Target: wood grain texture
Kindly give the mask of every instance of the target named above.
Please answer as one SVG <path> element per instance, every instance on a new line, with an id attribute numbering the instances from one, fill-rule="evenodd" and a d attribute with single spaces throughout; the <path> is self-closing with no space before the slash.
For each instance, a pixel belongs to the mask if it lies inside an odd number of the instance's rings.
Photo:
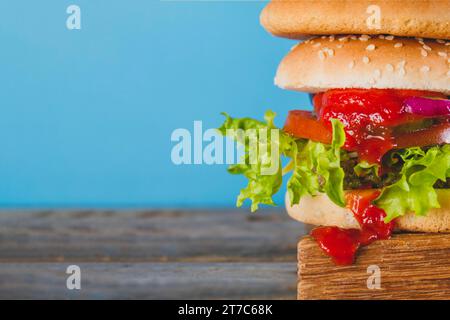
<path id="1" fill-rule="evenodd" d="M 263 210 L 251 215 L 247 210 L 193 210 L 189 211 L 169 210 L 83 210 L 21 211 L 0 211 L 0 299 L 296 299 L 296 246 L 299 236 L 306 234 L 307 230 L 303 225 L 290 219 L 283 210 Z M 80 265 L 82 274 L 80 291 L 66 289 L 66 267 L 71 264 Z"/>
<path id="2" fill-rule="evenodd" d="M 355 265 L 342 267 L 334 265 L 318 246 L 314 239 L 308 236 L 302 239 L 298 245 L 298 299 L 438 299 L 450 299 L 450 234 L 400 234 L 393 236 L 391 240 L 378 241 L 360 250 Z M 377 265 L 381 272 L 381 289 L 367 289 L 367 280 L 371 274 L 366 271 L 369 265 Z"/>
<path id="3" fill-rule="evenodd" d="M 56 262 L 60 261 L 93 262 L 179 262 L 270 261 L 295 261 L 297 238 L 307 232 L 304 226 L 290 219 L 283 210 L 263 210 L 253 214 L 245 210 L 162 211 L 154 210 L 126 211 L 85 210 L 83 211 L 17 211 L 0 212 L 0 262 Z"/>
<path id="4" fill-rule="evenodd" d="M 0 299 L 295 299 L 295 285 L 296 281 L 295 262 L 289 263 L 134 263 L 127 264 L 119 263 L 85 263 L 79 264 L 81 271 L 81 290 L 68 290 L 66 286 L 66 269 L 69 264 L 61 263 L 0 263 Z"/>

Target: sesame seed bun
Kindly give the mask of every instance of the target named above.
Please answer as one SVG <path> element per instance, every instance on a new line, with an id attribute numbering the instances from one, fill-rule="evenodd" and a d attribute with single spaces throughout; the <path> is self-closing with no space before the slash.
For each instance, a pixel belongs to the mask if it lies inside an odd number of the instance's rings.
<path id="1" fill-rule="evenodd" d="M 360 226 L 353 214 L 349 209 L 340 207 L 333 203 L 324 193 L 314 197 L 308 196 L 302 197 L 299 205 L 290 206 L 289 196 L 286 193 L 286 205 L 289 215 L 296 220 L 309 224 L 320 226 L 335 226 L 346 229 L 360 229 Z M 396 231 L 426 232 L 441 232 L 450 233 L 450 189 L 438 189 L 437 192 L 441 208 L 430 210 L 426 216 L 417 216 L 411 213 L 396 219 Z"/>
<path id="2" fill-rule="evenodd" d="M 282 61 L 278 69 L 275 79 L 275 84 L 284 89 L 311 92 L 318 92 L 334 88 L 382 88 L 428 90 L 450 94 L 450 51 L 450 41 L 438 40 L 424 40 L 420 38 L 402 38 L 391 36 L 377 36 L 359 35 L 357 36 L 322 37 L 309 39 L 295 46 Z"/>
<path id="3" fill-rule="evenodd" d="M 363 0 L 276 0 L 270 2 L 263 10 L 260 17 L 261 23 L 267 31 L 277 36 L 295 39 L 300 39 L 307 35 L 332 34 L 392 34 L 398 36 L 437 38 L 450 39 L 450 1 L 446 0 L 391 1 Z M 371 18 L 379 16 L 378 21 Z"/>

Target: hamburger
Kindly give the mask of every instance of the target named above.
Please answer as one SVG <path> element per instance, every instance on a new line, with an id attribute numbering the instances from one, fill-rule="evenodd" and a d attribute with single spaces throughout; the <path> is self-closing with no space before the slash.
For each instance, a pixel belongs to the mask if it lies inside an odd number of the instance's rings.
<path id="1" fill-rule="evenodd" d="M 290 216 L 299 221 L 317 226 L 311 233 L 323 250 L 338 264 L 351 264 L 359 248 L 379 239 L 388 239 L 395 231 L 432 232 L 450 232 L 450 92 L 450 34 L 449 23 L 450 1 L 399 2 L 394 1 L 277 1 L 268 4 L 261 14 L 262 25 L 274 35 L 304 40 L 294 46 L 279 64 L 274 83 L 283 89 L 311 93 L 313 111 L 291 110 L 282 129 L 274 126 L 275 113 L 269 110 L 265 114 L 265 121 L 246 118 L 234 118 L 228 115 L 219 130 L 223 134 L 243 144 L 246 151 L 241 162 L 229 167 L 229 173 L 244 175 L 249 181 L 241 191 L 236 202 L 239 207 L 249 198 L 253 212 L 261 205 L 274 205 L 272 196 L 280 190 L 283 179 L 287 181 L 286 207 Z M 251 137 L 235 134 L 239 131 L 260 130 L 269 137 L 260 137 L 258 148 L 272 151 L 271 155 L 262 154 L 252 155 Z M 380 27 L 376 31 L 363 23 L 368 6 L 376 4 L 382 11 Z M 278 169 L 268 174 L 264 169 L 275 164 Z"/>

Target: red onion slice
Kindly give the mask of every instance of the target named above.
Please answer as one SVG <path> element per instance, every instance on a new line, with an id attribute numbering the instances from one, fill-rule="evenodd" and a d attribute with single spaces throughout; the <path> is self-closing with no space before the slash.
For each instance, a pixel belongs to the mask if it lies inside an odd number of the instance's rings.
<path id="1" fill-rule="evenodd" d="M 405 107 L 407 112 L 414 114 L 425 116 L 443 116 L 450 115 L 450 100 L 444 99 L 437 99 L 418 97 L 410 97 L 412 98 L 407 98 L 404 102 Z"/>

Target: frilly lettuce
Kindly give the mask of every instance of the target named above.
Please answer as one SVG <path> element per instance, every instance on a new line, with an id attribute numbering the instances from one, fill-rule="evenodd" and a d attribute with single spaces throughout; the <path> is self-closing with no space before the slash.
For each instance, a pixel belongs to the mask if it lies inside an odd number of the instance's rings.
<path id="1" fill-rule="evenodd" d="M 334 203 L 340 206 L 345 206 L 343 186 L 344 172 L 340 165 L 340 150 L 345 141 L 345 135 L 342 124 L 337 120 L 332 120 L 333 134 L 332 144 L 328 145 L 314 142 L 303 139 L 297 139 L 276 128 L 273 121 L 276 114 L 270 110 L 265 113 L 265 122 L 247 118 L 233 118 L 224 113 L 226 118 L 223 124 L 218 130 L 222 134 L 236 140 L 245 147 L 244 163 L 232 165 L 227 170 L 233 174 L 243 174 L 248 180 L 248 184 L 240 193 L 237 199 L 237 206 L 241 206 L 246 199 L 251 199 L 251 210 L 255 212 L 260 204 L 274 205 L 272 197 L 281 188 L 283 175 L 292 169 L 292 175 L 287 183 L 287 188 L 292 204 L 298 204 L 303 195 L 316 195 L 320 192 L 326 193 Z M 267 129 L 268 138 L 264 140 L 266 150 L 270 152 L 278 151 L 278 156 L 268 162 L 267 155 L 258 154 L 256 161 L 250 161 L 249 137 L 237 135 L 238 129 Z M 292 159 L 290 164 L 283 170 L 281 156 L 285 156 Z M 263 169 L 275 165 L 277 169 L 273 174 L 265 174 Z M 273 133 L 272 128 L 277 132 L 278 138 L 273 146 L 271 137 Z"/>
<path id="2" fill-rule="evenodd" d="M 400 179 L 395 183 L 383 189 L 379 197 L 375 200 L 375 204 L 386 212 L 386 222 L 403 215 L 408 212 L 413 212 L 417 215 L 421 216 L 426 214 L 431 209 L 440 207 L 435 189 L 433 187 L 438 180 L 445 181 L 450 177 L 450 145 L 430 147 L 427 151 L 420 148 L 410 148 L 392 153 L 389 160 L 391 162 L 402 161 L 403 165 L 400 174 Z"/>
<path id="3" fill-rule="evenodd" d="M 287 184 L 287 188 L 291 204 L 298 204 L 302 195 L 317 195 L 319 192 L 326 193 L 331 200 L 339 206 L 344 207 L 345 203 L 343 187 L 344 172 L 340 165 L 340 150 L 345 141 L 345 135 L 342 123 L 336 119 L 332 119 L 333 137 L 331 146 L 324 144 L 311 141 L 298 141 L 292 151 L 293 171 L 292 175 Z"/>
<path id="4" fill-rule="evenodd" d="M 359 177 L 367 175 L 372 174 L 377 177 L 379 177 L 379 172 L 380 166 L 377 164 L 373 164 L 369 163 L 366 161 L 360 161 L 354 168 L 355 173 L 359 176 Z"/>

